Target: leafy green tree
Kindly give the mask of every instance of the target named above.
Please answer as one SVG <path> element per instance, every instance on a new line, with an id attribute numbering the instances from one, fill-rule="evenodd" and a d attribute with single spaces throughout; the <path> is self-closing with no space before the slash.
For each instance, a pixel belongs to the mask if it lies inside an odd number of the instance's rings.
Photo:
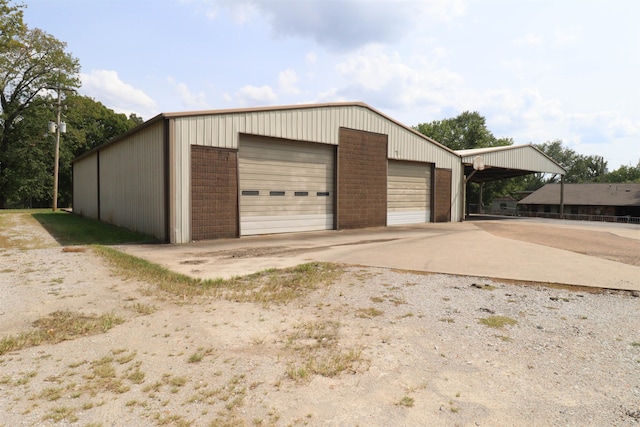
<path id="1" fill-rule="evenodd" d="M 486 126 L 486 119 L 477 112 L 470 112 L 466 111 L 456 117 L 428 123 L 418 124 L 414 129 L 431 138 L 453 150 L 459 150 L 490 147 L 495 146 L 512 145 L 512 140 L 507 138 L 497 139 L 489 130 Z"/>
<path id="2" fill-rule="evenodd" d="M 102 143 L 122 134 L 139 124 L 141 120 L 135 114 L 128 117 L 124 114 L 118 114 L 91 98 L 77 95 L 71 95 L 65 99 L 62 118 L 67 125 L 67 132 L 61 136 L 59 165 L 59 206 L 70 206 L 72 202 L 72 160 L 78 156 Z M 20 140 L 24 142 L 16 147 L 15 154 L 21 158 L 30 159 L 19 170 L 23 173 L 10 200 L 11 207 L 46 207 L 51 205 L 51 191 L 53 183 L 53 158 L 55 138 L 52 134 L 45 134 L 47 122 L 53 118 L 54 113 L 52 106 L 56 100 L 49 95 L 34 105 L 20 127 Z"/>
<path id="3" fill-rule="evenodd" d="M 628 166 L 622 165 L 617 169 L 613 171 L 608 173 L 605 177 L 605 182 L 616 183 L 631 183 L 633 182 L 640 183 L 640 159 L 636 166 Z"/>
<path id="4" fill-rule="evenodd" d="M 417 125 L 414 129 L 453 150 L 460 150 L 512 145 L 513 141 L 509 138 L 496 138 L 487 127 L 485 118 L 477 112 L 470 112 L 466 111 L 456 117 Z M 506 194 L 515 183 L 511 179 L 480 184 L 476 182 L 469 182 L 467 189 L 467 202 L 471 204 L 478 204 L 480 200 L 480 192 L 482 191 L 483 204 L 489 202 L 494 198 Z"/>
<path id="5" fill-rule="evenodd" d="M 36 127 L 32 119 L 38 115 L 33 111 L 40 108 L 46 99 L 42 94 L 63 89 L 63 93 L 72 93 L 79 85 L 79 64 L 77 59 L 65 51 L 66 45 L 39 29 L 29 29 L 23 22 L 22 6 L 11 5 L 8 0 L 0 0 L 0 93 L 0 208 L 6 208 L 10 199 L 19 199 L 24 181 L 31 178 L 31 164 L 33 160 L 25 156 L 25 144 L 29 143 L 29 129 Z M 47 126 L 45 121 L 42 126 Z"/>
<path id="6" fill-rule="evenodd" d="M 570 183 L 601 182 L 605 180 L 605 174 L 607 163 L 602 156 L 591 155 L 587 156 L 579 154 L 570 148 L 564 147 L 561 140 L 554 140 L 535 146 L 540 150 L 567 169 L 567 173 L 565 177 L 565 182 Z M 558 177 L 551 177 L 544 183 L 553 182 L 557 182 Z"/>

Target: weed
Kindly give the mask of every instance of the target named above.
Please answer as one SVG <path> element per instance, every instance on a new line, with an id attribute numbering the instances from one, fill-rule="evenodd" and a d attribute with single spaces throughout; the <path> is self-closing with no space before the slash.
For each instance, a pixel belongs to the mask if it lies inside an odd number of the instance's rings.
<path id="1" fill-rule="evenodd" d="M 455 319 L 448 317 L 444 318 L 440 318 L 439 321 L 447 323 L 455 323 Z"/>
<path id="2" fill-rule="evenodd" d="M 495 337 L 500 339 L 501 341 L 506 342 L 513 342 L 513 339 L 508 336 L 502 335 L 494 335 Z"/>
<path id="3" fill-rule="evenodd" d="M 414 398 L 413 398 L 409 396 L 404 396 L 398 403 L 399 406 L 409 407 L 413 407 L 414 405 Z"/>
<path id="4" fill-rule="evenodd" d="M 113 327 L 124 322 L 124 320 L 112 313 L 105 314 L 100 316 L 94 316 L 84 315 L 69 311 L 56 311 L 45 317 L 37 320 L 32 324 L 35 328 L 28 332 L 22 333 L 15 336 L 9 336 L 5 337 L 0 340 L 0 355 L 10 351 L 38 345 L 44 342 L 51 343 L 56 343 L 67 340 L 73 339 L 77 337 L 91 335 L 105 332 Z"/>
<path id="5" fill-rule="evenodd" d="M 489 316 L 489 317 L 478 319 L 479 323 L 483 324 L 489 327 L 496 328 L 502 328 L 508 325 L 515 325 L 518 323 L 517 320 L 512 319 L 508 317 L 502 316 Z"/>
<path id="6" fill-rule="evenodd" d="M 194 353 L 187 359 L 188 363 L 196 363 L 201 362 L 204 356 L 204 353 L 200 351 L 198 351 Z"/>
<path id="7" fill-rule="evenodd" d="M 126 306 L 126 308 L 128 308 L 134 311 L 139 314 L 144 315 L 148 315 L 153 313 L 157 311 L 157 307 L 153 305 L 145 304 L 137 302 L 137 303 L 130 305 Z"/>
<path id="8" fill-rule="evenodd" d="M 144 381 L 145 377 L 145 373 L 141 371 L 137 368 L 136 370 L 130 373 L 127 377 L 132 383 L 136 384 L 140 384 Z"/>
<path id="9" fill-rule="evenodd" d="M 356 316 L 362 318 L 371 318 L 383 315 L 385 313 L 384 312 L 373 307 L 368 307 L 370 308 L 366 308 L 358 309 L 356 312 Z"/>
<path id="10" fill-rule="evenodd" d="M 75 414 L 74 410 L 65 406 L 63 406 L 54 408 L 48 413 L 43 417 L 43 420 L 50 420 L 56 423 L 60 422 L 64 420 L 72 423 L 78 420 L 78 418 Z"/>
<path id="11" fill-rule="evenodd" d="M 630 344 L 633 347 L 640 347 L 640 342 L 635 342 L 635 341 Z"/>

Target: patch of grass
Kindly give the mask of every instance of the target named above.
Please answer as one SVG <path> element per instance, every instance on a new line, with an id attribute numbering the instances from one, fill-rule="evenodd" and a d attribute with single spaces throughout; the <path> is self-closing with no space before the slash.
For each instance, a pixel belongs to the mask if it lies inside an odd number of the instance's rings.
<path id="1" fill-rule="evenodd" d="M 380 310 L 373 307 L 368 307 L 370 308 L 362 308 L 357 310 L 356 312 L 356 316 L 362 318 L 371 318 L 383 315 L 385 313 L 384 312 Z"/>
<path id="2" fill-rule="evenodd" d="M 495 337 L 500 339 L 501 341 L 506 342 L 513 342 L 513 339 L 508 336 L 502 335 L 494 335 Z"/>
<path id="3" fill-rule="evenodd" d="M 409 396 L 404 396 L 398 403 L 399 406 L 409 407 L 413 407 L 415 402 L 414 398 L 413 398 Z"/>
<path id="4" fill-rule="evenodd" d="M 125 320 L 111 312 L 100 316 L 91 316 L 69 311 L 57 311 L 52 313 L 48 316 L 37 320 L 33 323 L 34 329 L 17 335 L 7 336 L 0 339 L 0 355 L 9 351 L 18 350 L 27 347 L 36 346 L 42 343 L 57 343 L 62 341 L 74 339 L 78 337 L 103 333 L 117 325 L 123 323 Z"/>
<path id="5" fill-rule="evenodd" d="M 148 315 L 153 313 L 157 311 L 157 307 L 153 305 L 145 304 L 137 302 L 138 303 L 130 304 L 132 305 L 127 305 L 126 308 L 130 309 L 141 315 Z"/>
<path id="6" fill-rule="evenodd" d="M 355 367 L 361 360 L 361 349 L 350 349 L 343 351 L 333 350 L 319 354 L 310 354 L 302 365 L 290 364 L 286 373 L 292 379 L 298 381 L 307 379 L 312 375 L 320 375 L 326 377 L 334 377 L 345 371 L 355 371 Z"/>
<path id="7" fill-rule="evenodd" d="M 629 344 L 633 347 L 640 347 L 640 342 L 634 342 L 636 341 L 630 343 L 632 344 Z"/>
<path id="8" fill-rule="evenodd" d="M 31 215 L 36 220 L 63 246 L 92 245 L 92 244 L 109 245 L 132 243 L 146 243 L 157 242 L 157 239 L 143 234 L 137 233 L 102 222 L 62 211 L 55 212 L 47 211 L 40 211 Z"/>
<path id="9" fill-rule="evenodd" d="M 455 323 L 455 319 L 450 317 L 445 317 L 447 318 L 440 318 L 439 321 L 447 323 Z"/>
<path id="10" fill-rule="evenodd" d="M 504 316 L 489 316 L 489 317 L 478 319 L 479 323 L 483 324 L 489 327 L 496 328 L 502 328 L 508 325 L 511 326 L 518 324 L 517 320 Z"/>
<path id="11" fill-rule="evenodd" d="M 204 295 L 239 302 L 254 302 L 267 306 L 272 303 L 277 304 L 286 304 L 316 289 L 321 284 L 326 284 L 331 282 L 344 270 L 336 264 L 315 262 L 304 264 L 291 268 L 277 270 L 271 269 L 245 276 L 228 279 L 203 280 L 170 271 L 164 267 L 124 253 L 108 247 L 97 245 L 93 249 L 111 264 L 119 275 L 129 278 L 133 278 L 156 285 L 160 290 L 182 298 L 190 298 Z"/>
<path id="12" fill-rule="evenodd" d="M 71 408 L 64 406 L 54 408 L 43 417 L 43 420 L 47 421 L 48 420 L 52 421 L 56 423 L 60 422 L 64 420 L 72 423 L 78 420 L 78 418 L 75 414 L 75 410 Z"/>

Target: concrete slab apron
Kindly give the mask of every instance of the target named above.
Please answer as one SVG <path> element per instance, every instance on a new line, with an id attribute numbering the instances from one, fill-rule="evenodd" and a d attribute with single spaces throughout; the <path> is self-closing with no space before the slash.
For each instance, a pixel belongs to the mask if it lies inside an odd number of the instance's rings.
<path id="1" fill-rule="evenodd" d="M 434 225 L 409 229 L 392 227 L 378 230 L 365 230 L 341 232 L 326 232 L 267 236 L 196 243 L 183 245 L 128 246 L 120 248 L 128 253 L 162 265 L 174 271 L 200 278 L 225 278 L 253 273 L 270 268 L 285 268 L 312 261 L 322 261 L 457 275 L 465 275 L 515 280 L 640 291 L 640 268 L 625 264 L 554 248 L 495 236 L 469 223 L 456 223 L 441 227 Z"/>
<path id="2" fill-rule="evenodd" d="M 352 248 L 336 248 L 314 255 L 315 260 L 339 262 L 439 273 L 454 274 L 526 281 L 630 290 L 640 290 L 640 268 L 629 265 L 559 249 L 494 236 L 482 230 L 475 228 L 455 233 L 455 237 L 450 235 L 440 235 L 407 239 Z"/>

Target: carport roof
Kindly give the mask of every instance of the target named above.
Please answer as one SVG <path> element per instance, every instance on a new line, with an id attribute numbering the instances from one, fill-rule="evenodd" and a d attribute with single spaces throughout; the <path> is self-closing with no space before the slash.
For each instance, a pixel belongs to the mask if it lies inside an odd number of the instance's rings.
<path id="1" fill-rule="evenodd" d="M 457 150 L 456 154 L 460 155 L 465 169 L 465 175 L 469 177 L 473 174 L 472 182 L 486 182 L 536 173 L 547 173 L 565 175 L 567 171 L 562 166 L 531 144 L 525 145 L 515 145 L 463 150 Z M 485 166 L 485 170 L 479 170 L 474 173 L 473 162 L 476 157 L 481 157 Z"/>

